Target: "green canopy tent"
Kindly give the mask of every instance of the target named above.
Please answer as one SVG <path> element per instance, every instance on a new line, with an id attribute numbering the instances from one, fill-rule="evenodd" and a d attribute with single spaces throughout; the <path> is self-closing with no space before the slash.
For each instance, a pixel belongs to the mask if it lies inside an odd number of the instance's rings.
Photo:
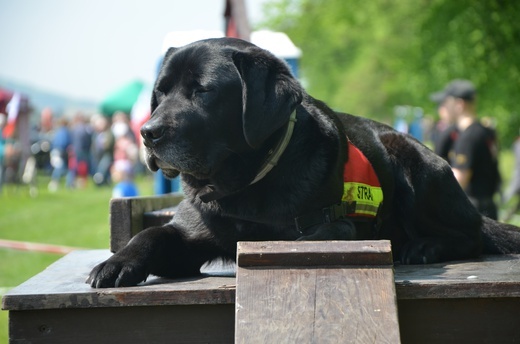
<path id="1" fill-rule="evenodd" d="M 124 85 L 110 93 L 105 98 L 101 103 L 100 110 L 105 116 L 110 117 L 116 112 L 119 111 L 125 112 L 126 114 L 130 114 L 133 106 L 137 100 L 141 92 L 144 87 L 144 83 L 138 80 L 134 80 Z"/>

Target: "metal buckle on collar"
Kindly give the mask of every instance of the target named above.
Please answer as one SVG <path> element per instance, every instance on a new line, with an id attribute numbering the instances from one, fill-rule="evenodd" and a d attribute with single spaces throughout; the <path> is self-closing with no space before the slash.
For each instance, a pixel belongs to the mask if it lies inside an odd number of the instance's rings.
<path id="1" fill-rule="evenodd" d="M 323 212 L 324 219 L 326 223 L 330 223 L 336 221 L 336 220 L 344 218 L 346 214 L 345 210 L 344 203 L 338 203 L 340 204 L 335 204 L 329 207 L 323 208 L 322 212 Z"/>

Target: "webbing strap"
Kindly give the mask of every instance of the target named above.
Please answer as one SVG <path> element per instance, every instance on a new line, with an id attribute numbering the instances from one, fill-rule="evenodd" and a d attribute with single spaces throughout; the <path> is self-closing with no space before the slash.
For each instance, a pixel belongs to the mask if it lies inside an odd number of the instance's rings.
<path id="1" fill-rule="evenodd" d="M 295 218 L 295 224 L 297 228 L 302 233 L 305 229 L 315 225 L 326 223 L 331 223 L 340 219 L 348 217 L 350 215 L 355 213 L 355 202 L 350 203 L 348 202 L 341 202 L 341 203 L 330 206 L 317 211 L 311 212 L 301 216 Z"/>

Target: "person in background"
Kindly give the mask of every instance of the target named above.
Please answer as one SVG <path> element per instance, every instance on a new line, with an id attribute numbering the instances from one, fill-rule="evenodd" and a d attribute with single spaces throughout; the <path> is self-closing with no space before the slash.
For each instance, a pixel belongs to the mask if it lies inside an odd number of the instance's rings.
<path id="1" fill-rule="evenodd" d="M 110 168 L 114 159 L 114 150 L 115 140 L 110 125 L 110 121 L 105 117 L 101 116 L 97 116 L 94 121 L 94 132 L 92 149 L 93 161 L 95 165 L 94 170 L 93 179 L 96 185 L 100 186 L 103 185 L 109 185 L 111 182 L 111 177 Z"/>
<path id="2" fill-rule="evenodd" d="M 510 182 L 504 198 L 504 203 L 508 203 L 514 196 L 518 196 L 516 202 L 507 210 L 505 215 L 503 221 L 506 222 L 510 221 L 514 214 L 520 210 L 520 136 L 518 136 L 513 144 L 513 150 L 515 158 L 515 164 L 512 178 Z"/>
<path id="3" fill-rule="evenodd" d="M 49 191 L 53 192 L 57 191 L 61 177 L 67 174 L 68 166 L 68 151 L 72 142 L 71 134 L 68 127 L 69 123 L 65 116 L 57 120 L 57 126 L 55 129 L 51 144 L 50 163 L 53 169 L 51 175 L 51 180 L 48 186 Z"/>
<path id="4" fill-rule="evenodd" d="M 43 109 L 42 109 L 40 117 L 40 130 L 42 133 L 46 133 L 50 132 L 54 129 L 53 120 L 53 112 L 51 108 L 47 107 Z"/>
<path id="5" fill-rule="evenodd" d="M 128 160 L 134 164 L 138 161 L 139 157 L 139 153 L 138 148 L 135 137 L 131 129 L 128 117 L 125 113 L 121 112 L 116 112 L 113 116 L 111 129 L 114 136 L 115 141 L 114 152 L 114 161 L 121 160 Z"/>
<path id="6" fill-rule="evenodd" d="M 449 154 L 452 150 L 459 133 L 457 126 L 454 119 L 448 112 L 446 107 L 439 103 L 443 101 L 442 99 L 431 98 L 435 102 L 439 104 L 437 109 L 439 116 L 439 120 L 436 124 L 435 129 L 435 135 L 433 138 L 434 148 L 434 152 L 445 160 L 449 163 L 450 159 Z"/>
<path id="7" fill-rule="evenodd" d="M 2 190 L 3 182 L 4 161 L 5 151 L 5 140 L 2 133 L 3 129 L 7 123 L 7 115 L 3 113 L 0 113 L 0 191 Z"/>
<path id="8" fill-rule="evenodd" d="M 67 186 L 70 187 L 76 187 L 74 186 L 82 187 L 86 186 L 87 178 L 89 173 L 90 153 L 92 137 L 92 131 L 85 117 L 81 114 L 77 114 L 74 119 L 72 128 L 71 130 L 72 142 L 69 159 L 69 172 L 67 176 Z"/>
<path id="9" fill-rule="evenodd" d="M 116 198 L 125 197 L 132 197 L 140 195 L 133 179 L 134 174 L 133 165 L 129 160 L 116 160 L 113 165 L 111 169 L 112 179 L 116 184 L 113 189 L 112 197 Z"/>
<path id="10" fill-rule="evenodd" d="M 425 141 L 424 140 L 424 114 L 422 108 L 417 107 L 413 107 L 415 108 L 411 109 L 412 120 L 409 124 L 408 129 L 408 134 L 409 134 L 416 139 L 421 142 Z"/>
<path id="11" fill-rule="evenodd" d="M 498 168 L 498 152 L 495 131 L 482 125 L 477 118 L 476 109 L 476 89 L 470 81 L 458 79 L 450 82 L 444 89 L 432 95 L 432 99 L 438 99 L 441 106 L 445 107 L 448 115 L 455 119 L 456 124 L 459 134 L 453 145 L 453 153 L 450 157 L 450 162 L 455 177 L 474 205 L 482 214 L 496 220 L 498 216 L 497 206 L 492 198 L 499 189 L 501 180 Z"/>

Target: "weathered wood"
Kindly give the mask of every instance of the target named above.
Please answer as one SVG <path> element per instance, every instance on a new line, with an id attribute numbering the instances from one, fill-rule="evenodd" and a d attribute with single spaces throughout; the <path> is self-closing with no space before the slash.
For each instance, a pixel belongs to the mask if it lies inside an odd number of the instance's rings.
<path id="1" fill-rule="evenodd" d="M 75 251 L 61 259 L 39 274 L 7 293 L 2 300 L 2 308 L 13 311 L 38 309 L 115 307 L 180 305 L 212 304 L 233 304 L 235 297 L 235 279 L 232 271 L 207 273 L 198 277 L 183 279 L 178 279 L 173 283 L 169 280 L 151 276 L 148 281 L 137 287 L 97 289 L 91 288 L 85 281 L 91 269 L 97 264 L 110 257 L 110 252 L 103 250 L 93 250 L 91 251 Z"/>
<path id="2" fill-rule="evenodd" d="M 457 261 L 425 265 L 403 265 L 395 267 L 396 292 L 399 299 L 435 299 L 458 298 L 520 298 L 520 255 L 497 255 L 495 256 L 486 256 L 479 259 L 468 261 Z"/>
<path id="3" fill-rule="evenodd" d="M 143 228 L 147 228 L 155 226 L 161 226 L 171 221 L 178 207 L 172 207 L 168 208 L 146 212 L 144 212 L 143 217 Z"/>
<path id="4" fill-rule="evenodd" d="M 470 343 L 474 344 L 497 343 L 520 343 L 520 275 L 520 255 L 503 255 L 499 256 L 487 256 L 477 260 L 451 262 L 420 266 L 396 266 L 395 271 L 396 287 L 398 300 L 399 318 L 402 342 L 407 343 L 441 344 L 448 343 Z"/>
<path id="5" fill-rule="evenodd" d="M 239 266 L 243 267 L 252 266 L 260 266 L 264 267 L 273 266 L 303 266 L 366 265 L 393 265 L 390 241 L 284 241 L 271 241 L 269 242 L 255 242 L 239 243 L 238 256 L 237 261 Z"/>
<path id="6" fill-rule="evenodd" d="M 142 197 L 114 198 L 110 201 L 110 248 L 112 252 L 116 252 L 123 248 L 128 243 L 131 238 L 141 231 L 146 228 L 144 224 L 144 213 L 156 210 L 176 206 L 183 198 L 183 194 L 169 194 L 164 196 Z"/>
<path id="7" fill-rule="evenodd" d="M 233 342 L 234 308 L 232 304 L 213 305 L 134 307 L 58 309 L 40 310 L 10 311 L 9 332 L 11 344 L 18 343 L 78 344 L 125 343 L 217 343 L 229 344 Z"/>
<path id="8" fill-rule="evenodd" d="M 40 343 L 71 343 L 67 335 L 74 331 L 74 338 L 86 338 L 83 342 L 132 342 L 131 338 L 149 335 L 150 342 L 168 342 L 157 338 L 160 327 L 171 338 L 187 338 L 179 342 L 218 342 L 222 335 L 222 342 L 231 342 L 234 337 L 235 301 L 235 280 L 232 266 L 213 265 L 211 272 L 194 279 L 170 280 L 151 277 L 146 285 L 133 288 L 92 289 L 84 282 L 92 267 L 110 256 L 109 250 L 75 251 L 66 256 L 35 277 L 10 291 L 3 297 L 2 308 L 9 311 L 11 343 L 32 341 Z M 520 343 L 520 255 L 488 256 L 478 260 L 414 266 L 395 266 L 395 283 L 398 301 L 398 316 L 402 343 Z M 317 284 L 316 294 L 322 293 L 326 298 L 333 294 L 330 283 Z M 191 327 L 182 322 L 183 313 L 195 326 Z M 259 282 L 258 290 L 271 283 L 266 279 Z M 48 335 L 48 325 L 56 331 Z M 251 337 L 255 337 L 259 329 L 251 331 Z M 213 332 L 211 323 L 220 325 Z M 349 297 L 347 305 L 357 302 Z M 301 288 L 299 298 L 306 297 Z M 341 282 L 347 285 L 356 279 Z M 64 327 L 54 325 L 63 321 Z M 371 289 L 372 293 L 379 293 L 378 289 Z M 300 278 L 311 280 L 310 275 Z M 298 314 L 296 321 L 305 316 Z"/>
<path id="9" fill-rule="evenodd" d="M 330 242 L 326 243 L 292 242 L 271 242 L 267 243 L 239 243 L 237 257 L 238 268 L 237 273 L 235 343 L 377 343 L 399 343 L 399 329 L 390 246 L 389 242 Z M 310 260 L 305 259 L 309 255 Z"/>
<path id="10" fill-rule="evenodd" d="M 444 299 L 439 298 L 435 299 L 413 299 L 399 300 L 398 304 L 399 312 L 399 319 L 402 343 L 441 344 L 454 343 L 488 344 L 492 343 L 509 344 L 520 343 L 520 298 L 465 298 L 461 299 L 453 298 Z"/>

